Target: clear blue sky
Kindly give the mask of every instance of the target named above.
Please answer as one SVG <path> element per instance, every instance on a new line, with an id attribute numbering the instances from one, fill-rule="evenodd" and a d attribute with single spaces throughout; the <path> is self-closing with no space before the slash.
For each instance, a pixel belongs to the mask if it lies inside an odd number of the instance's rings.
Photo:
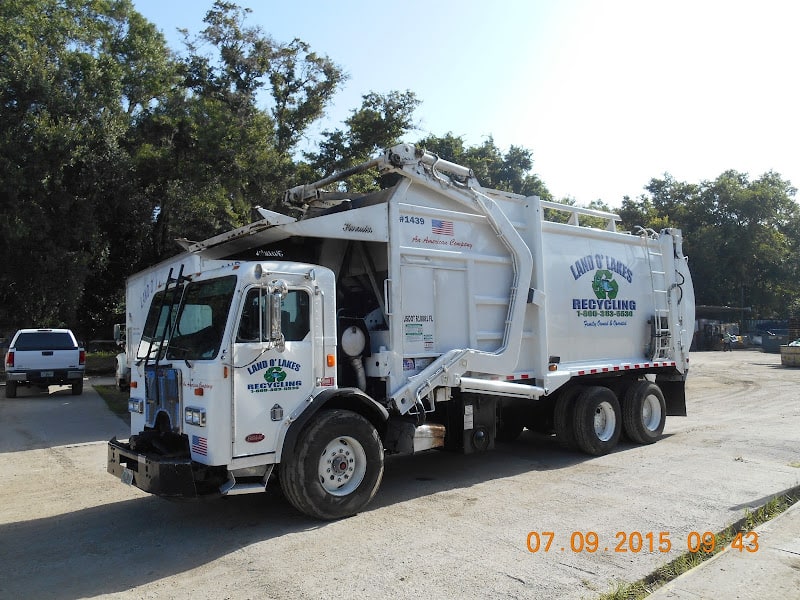
<path id="1" fill-rule="evenodd" d="M 798 98 L 800 3 L 783 0 L 598 0 L 392 1 L 331 0 L 273 1 L 240 0 L 237 4 L 253 9 L 247 20 L 281 43 L 297 37 L 341 66 L 350 76 L 318 130 L 338 128 L 367 92 L 413 91 L 422 102 L 416 113 L 418 128 L 406 141 L 453 132 L 475 146 L 490 136 L 503 151 L 513 144 L 532 150 L 535 171 L 557 198 L 569 196 L 584 205 L 597 198 L 618 207 L 624 195 L 638 196 L 650 179 L 668 172 L 680 181 L 696 182 L 713 179 L 729 168 L 750 174 L 751 180 L 771 169 L 800 188 L 800 102 Z M 173 49 L 182 50 L 176 27 L 197 33 L 213 0 L 133 0 L 136 9 L 163 31 Z"/>

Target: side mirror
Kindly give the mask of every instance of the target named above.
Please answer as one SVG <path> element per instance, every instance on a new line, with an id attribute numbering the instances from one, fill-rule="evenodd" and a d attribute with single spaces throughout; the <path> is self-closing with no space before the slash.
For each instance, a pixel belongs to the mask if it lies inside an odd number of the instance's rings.
<path id="1" fill-rule="evenodd" d="M 113 338 L 117 344 L 120 346 L 124 345 L 125 341 L 126 333 L 125 328 L 125 324 L 114 324 L 113 329 Z"/>
<path id="2" fill-rule="evenodd" d="M 280 280 L 276 280 L 271 283 L 269 287 L 270 334 L 270 341 L 279 352 L 285 351 L 285 338 L 282 332 L 282 310 L 281 312 L 282 299 L 288 294 L 288 288 L 285 282 Z"/>

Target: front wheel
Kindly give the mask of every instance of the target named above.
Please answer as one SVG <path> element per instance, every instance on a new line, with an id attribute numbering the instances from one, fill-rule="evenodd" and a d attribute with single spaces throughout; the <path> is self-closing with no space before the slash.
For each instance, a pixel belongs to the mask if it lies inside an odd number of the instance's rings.
<path id="1" fill-rule="evenodd" d="M 291 504 L 300 511 L 315 518 L 326 520 L 338 519 L 354 515 L 364 508 L 375 495 L 382 479 L 384 455 L 382 442 L 373 425 L 364 417 L 351 411 L 337 409 L 318 413 L 313 421 L 301 432 L 293 449 L 286 449 L 279 467 L 279 478 L 284 494 Z"/>

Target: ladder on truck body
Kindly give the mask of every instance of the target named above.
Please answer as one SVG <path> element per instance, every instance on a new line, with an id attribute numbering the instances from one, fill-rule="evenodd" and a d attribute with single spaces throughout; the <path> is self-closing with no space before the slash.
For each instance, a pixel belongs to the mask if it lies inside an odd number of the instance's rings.
<path id="1" fill-rule="evenodd" d="M 672 350 L 672 336 L 669 284 L 665 268 L 663 252 L 659 243 L 659 234 L 652 229 L 636 228 L 642 239 L 648 263 L 653 297 L 653 317 L 651 328 L 650 361 L 656 361 L 674 358 Z M 651 242 L 656 242 L 655 248 Z"/>

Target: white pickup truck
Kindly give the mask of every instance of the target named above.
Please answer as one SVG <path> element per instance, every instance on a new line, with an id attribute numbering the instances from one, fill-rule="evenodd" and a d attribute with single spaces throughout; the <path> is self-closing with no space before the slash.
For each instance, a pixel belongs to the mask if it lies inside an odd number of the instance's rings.
<path id="1" fill-rule="evenodd" d="M 70 329 L 22 329 L 15 334 L 7 352 L 5 361 L 6 381 L 6 398 L 15 398 L 18 385 L 71 385 L 72 395 L 82 394 L 86 354 Z"/>

